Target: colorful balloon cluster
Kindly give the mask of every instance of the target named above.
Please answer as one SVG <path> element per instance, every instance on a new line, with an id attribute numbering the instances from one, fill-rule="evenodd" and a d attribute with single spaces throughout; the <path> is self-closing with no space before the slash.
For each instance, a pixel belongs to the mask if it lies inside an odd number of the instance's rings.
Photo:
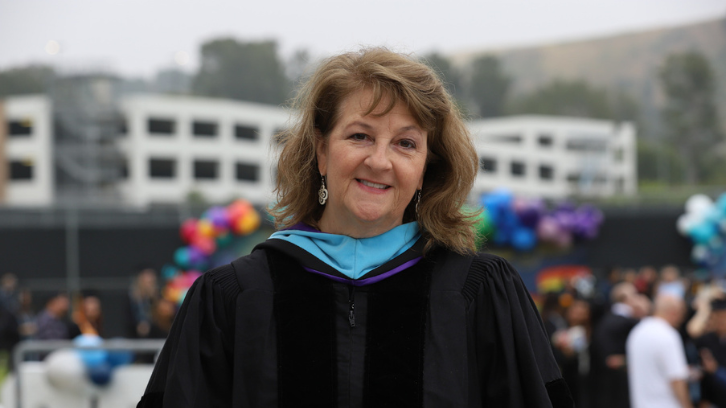
<path id="1" fill-rule="evenodd" d="M 174 254 L 174 262 L 179 269 L 173 267 L 165 268 L 162 272 L 167 281 L 164 291 L 164 297 L 176 303 L 181 302 L 192 283 L 202 274 L 198 271 L 209 268 L 211 257 L 217 250 L 230 244 L 235 236 L 242 236 L 251 234 L 259 228 L 261 220 L 260 215 L 248 201 L 240 199 L 225 207 L 217 206 L 212 207 L 205 211 L 199 219 L 191 219 L 184 221 L 180 229 L 181 238 L 187 245 L 177 249 Z"/>
<path id="2" fill-rule="evenodd" d="M 698 265 L 716 272 L 726 273 L 726 193 L 722 193 L 715 203 L 709 196 L 701 194 L 693 195 L 685 203 L 685 213 L 680 216 L 677 221 L 677 229 L 683 235 L 690 238 L 694 245 L 691 254 L 692 261 Z"/>
<path id="3" fill-rule="evenodd" d="M 571 203 L 562 203 L 549 210 L 542 199 L 535 199 L 515 198 L 511 192 L 501 189 L 481 196 L 480 203 L 483 208 L 477 227 L 478 234 L 497 246 L 505 246 L 510 245 L 519 251 L 528 251 L 533 249 L 539 241 L 553 244 L 558 247 L 565 248 L 571 246 L 574 240 L 594 239 L 598 234 L 603 218 L 602 212 L 593 206 L 587 204 L 577 207 Z"/>

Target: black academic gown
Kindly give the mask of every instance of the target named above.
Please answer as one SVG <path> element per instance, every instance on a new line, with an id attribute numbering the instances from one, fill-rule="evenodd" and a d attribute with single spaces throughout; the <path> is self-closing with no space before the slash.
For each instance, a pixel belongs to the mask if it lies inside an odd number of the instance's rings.
<path id="1" fill-rule="evenodd" d="M 463 256 L 437 249 L 421 260 L 422 240 L 400 256 L 368 273 L 362 281 L 352 281 L 300 248 L 285 241 L 271 239 L 258 246 L 252 254 L 203 274 L 189 291 L 158 361 L 139 407 L 480 407 L 538 408 L 574 406 L 553 356 L 539 315 L 517 272 L 503 259 L 489 255 Z"/>

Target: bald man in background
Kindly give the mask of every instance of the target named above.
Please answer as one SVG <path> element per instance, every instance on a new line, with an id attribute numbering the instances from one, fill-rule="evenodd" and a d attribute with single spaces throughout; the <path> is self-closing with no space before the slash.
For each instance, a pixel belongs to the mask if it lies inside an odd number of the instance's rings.
<path id="1" fill-rule="evenodd" d="M 692 408 L 687 383 L 689 373 L 683 343 L 676 328 L 682 323 L 686 309 L 683 299 L 670 293 L 658 294 L 655 301 L 654 316 L 642 319 L 633 329 L 628 337 L 626 344 L 631 403 L 632 408 Z"/>

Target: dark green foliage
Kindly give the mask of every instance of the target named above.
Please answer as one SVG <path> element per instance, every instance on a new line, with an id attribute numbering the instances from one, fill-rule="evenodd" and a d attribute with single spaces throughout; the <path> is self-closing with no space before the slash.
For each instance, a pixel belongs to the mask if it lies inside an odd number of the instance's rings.
<path id="1" fill-rule="evenodd" d="M 505 74 L 499 61 L 495 56 L 483 56 L 474 60 L 471 65 L 471 75 L 467 92 L 470 99 L 476 107 L 475 111 L 481 118 L 500 116 L 504 114 L 505 106 L 508 93 L 512 84 L 511 77 Z"/>
<path id="2" fill-rule="evenodd" d="M 421 61 L 427 65 L 436 72 L 444 84 L 448 92 L 455 98 L 461 98 L 461 76 L 458 70 L 454 68 L 448 59 L 437 52 L 433 52 L 424 56 Z"/>
<path id="3" fill-rule="evenodd" d="M 47 66 L 37 65 L 15 68 L 0 72 L 0 97 L 15 95 L 41 93 L 45 93 L 49 84 L 53 77 L 54 73 L 53 69 Z"/>
<path id="4" fill-rule="evenodd" d="M 705 180 L 708 175 L 714 171 L 711 167 L 718 162 L 712 150 L 725 140 L 719 128 L 719 120 L 714 101 L 716 82 L 710 63 L 701 53 L 695 51 L 669 55 L 666 59 L 659 73 L 663 92 L 667 100 L 662 111 L 662 116 L 668 138 L 677 148 L 685 163 L 685 175 L 687 183 L 697 183 Z"/>
<path id="5" fill-rule="evenodd" d="M 540 88 L 518 98 L 509 106 L 508 112 L 514 114 L 538 114 L 593 118 L 615 120 L 625 120 L 636 121 L 638 114 L 638 110 L 634 101 L 626 95 L 620 92 L 613 95 L 602 89 L 596 88 L 583 81 L 572 81 L 556 80 Z"/>
<path id="6" fill-rule="evenodd" d="M 230 38 L 212 40 L 202 45 L 200 70 L 194 78 L 192 88 L 194 93 L 200 95 L 226 98 L 272 104 L 282 104 L 288 96 L 290 84 L 284 73 L 284 67 L 277 55 L 277 45 L 275 41 L 252 42 L 241 42 Z"/>
<path id="7" fill-rule="evenodd" d="M 657 141 L 639 138 L 637 145 L 637 172 L 639 181 L 654 181 L 663 182 L 667 184 L 679 184 L 684 182 L 684 164 L 676 149 L 673 146 Z"/>

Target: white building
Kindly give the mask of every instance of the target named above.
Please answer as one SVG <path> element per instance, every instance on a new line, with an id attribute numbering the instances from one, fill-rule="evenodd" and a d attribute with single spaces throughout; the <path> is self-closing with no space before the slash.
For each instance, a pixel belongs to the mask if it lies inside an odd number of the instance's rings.
<path id="1" fill-rule="evenodd" d="M 142 207 L 153 204 L 177 204 L 196 194 L 211 203 L 223 203 L 237 197 L 243 197 L 258 205 L 268 204 L 272 197 L 275 158 L 273 135 L 289 126 L 290 112 L 280 107 L 245 102 L 185 96 L 132 95 L 121 98 L 118 108 L 125 119 L 125 132 L 112 140 L 124 163 L 120 178 L 113 185 L 122 205 Z M 600 120 L 535 116 L 518 116 L 476 121 L 469 124 L 480 159 L 480 172 L 475 183 L 475 195 L 505 186 L 517 194 L 555 199 L 573 196 L 605 196 L 635 193 L 637 185 L 635 131 L 632 125 Z M 0 123 L 7 123 L 0 135 L 0 169 L 8 169 L 5 174 L 0 170 L 0 203 L 15 206 L 48 206 L 60 201 L 57 182 L 53 117 L 51 102 L 46 96 L 10 97 L 0 104 Z"/>
<path id="2" fill-rule="evenodd" d="M 152 203 L 177 203 L 185 201 L 189 194 L 197 193 L 210 202 L 224 202 L 236 197 L 243 197 L 258 205 L 270 202 L 273 185 L 273 136 L 287 126 L 290 115 L 288 111 L 278 107 L 252 103 L 207 98 L 151 95 L 138 95 L 125 98 L 121 103 L 127 126 L 127 137 L 118 144 L 122 154 L 128 158 L 128 178 L 120 184 L 122 196 L 128 204 L 143 206 Z"/>
<path id="3" fill-rule="evenodd" d="M 474 192 L 481 193 L 500 187 L 506 187 L 518 195 L 556 199 L 575 196 L 604 197 L 618 194 L 631 195 L 636 193 L 637 189 L 635 128 L 629 123 L 619 123 L 603 120 L 540 116 L 514 116 L 472 121 L 469 125 L 480 160 L 480 171 L 475 184 Z"/>
<path id="4" fill-rule="evenodd" d="M 0 100 L 0 203 L 17 206 L 50 206 L 53 202 L 53 154 L 51 105 L 47 97 L 40 95 L 11 97 L 4 101 Z"/>

